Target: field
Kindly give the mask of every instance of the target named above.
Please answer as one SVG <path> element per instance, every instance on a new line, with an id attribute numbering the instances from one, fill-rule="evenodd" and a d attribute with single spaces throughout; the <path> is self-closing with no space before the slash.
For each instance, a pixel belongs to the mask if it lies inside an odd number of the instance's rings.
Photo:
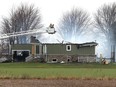
<path id="1" fill-rule="evenodd" d="M 0 63 L 0 87 L 116 87 L 116 66 L 115 62 L 114 64 L 105 65 L 96 63 L 94 64 L 81 64 L 77 63 L 69 64 L 55 64 L 37 63 Z"/>
<path id="2" fill-rule="evenodd" d="M 23 79 L 89 79 L 87 80 L 92 79 L 100 79 L 98 80 L 106 79 L 110 80 L 111 79 L 116 79 L 116 64 L 102 65 L 104 64 L 80 64 L 76 63 L 72 64 L 54 64 L 38 63 L 0 63 L 0 78 L 3 79 L 20 79 L 18 78 Z"/>

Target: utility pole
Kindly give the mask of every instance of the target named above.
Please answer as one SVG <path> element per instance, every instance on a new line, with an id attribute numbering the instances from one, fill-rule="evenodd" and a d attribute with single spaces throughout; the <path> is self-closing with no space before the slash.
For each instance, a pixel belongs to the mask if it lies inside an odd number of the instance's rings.
<path id="1" fill-rule="evenodd" d="M 115 45 L 111 45 L 111 61 L 114 62 L 115 62 Z"/>

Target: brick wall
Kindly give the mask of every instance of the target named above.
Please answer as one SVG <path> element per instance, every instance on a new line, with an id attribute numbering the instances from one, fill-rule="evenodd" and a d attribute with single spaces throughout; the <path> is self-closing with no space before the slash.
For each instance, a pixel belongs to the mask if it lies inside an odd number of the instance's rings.
<path id="1" fill-rule="evenodd" d="M 46 61 L 49 62 L 55 62 L 53 63 L 58 62 L 60 62 L 64 61 L 65 63 L 72 62 L 96 62 L 96 56 L 94 55 L 46 55 L 45 58 Z"/>

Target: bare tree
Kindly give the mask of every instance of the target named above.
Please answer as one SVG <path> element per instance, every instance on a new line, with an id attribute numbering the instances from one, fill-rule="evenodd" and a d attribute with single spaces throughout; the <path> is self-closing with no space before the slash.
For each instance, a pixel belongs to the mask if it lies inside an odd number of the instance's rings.
<path id="1" fill-rule="evenodd" d="M 4 33 L 10 33 L 23 31 L 35 29 L 39 28 L 38 29 L 42 27 L 41 21 L 41 17 L 40 13 L 38 9 L 33 6 L 35 5 L 30 5 L 30 6 L 22 4 L 21 3 L 21 7 L 20 5 L 17 9 L 12 9 L 10 14 L 10 18 L 3 18 L 2 24 L 3 32 Z M 15 39 L 17 43 L 27 43 L 27 36 L 19 36 L 17 37 L 9 38 L 10 43 L 14 44 Z"/>
<path id="2" fill-rule="evenodd" d="M 102 33 L 102 35 L 103 33 L 106 38 L 108 42 L 108 43 L 112 44 L 116 44 L 116 38 L 115 40 L 116 34 L 116 3 L 111 3 L 113 4 L 105 4 L 98 9 L 96 14 L 95 15 L 95 24 L 98 30 L 99 29 Z"/>
<path id="3" fill-rule="evenodd" d="M 90 20 L 89 16 L 87 12 L 81 9 L 75 8 L 74 8 L 70 11 L 65 13 L 61 19 L 59 25 L 60 34 L 61 34 L 64 40 L 72 41 L 70 40 L 73 39 L 75 40 L 73 41 L 77 41 L 80 35 L 83 34 L 89 25 L 90 24 Z"/>

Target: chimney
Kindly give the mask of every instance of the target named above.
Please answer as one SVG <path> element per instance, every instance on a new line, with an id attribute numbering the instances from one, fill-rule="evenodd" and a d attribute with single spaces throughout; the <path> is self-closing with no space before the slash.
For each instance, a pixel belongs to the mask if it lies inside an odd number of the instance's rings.
<path id="1" fill-rule="evenodd" d="M 30 43 L 40 43 L 40 41 L 35 38 L 37 37 L 32 36 L 31 35 L 30 40 L 31 38 Z"/>

